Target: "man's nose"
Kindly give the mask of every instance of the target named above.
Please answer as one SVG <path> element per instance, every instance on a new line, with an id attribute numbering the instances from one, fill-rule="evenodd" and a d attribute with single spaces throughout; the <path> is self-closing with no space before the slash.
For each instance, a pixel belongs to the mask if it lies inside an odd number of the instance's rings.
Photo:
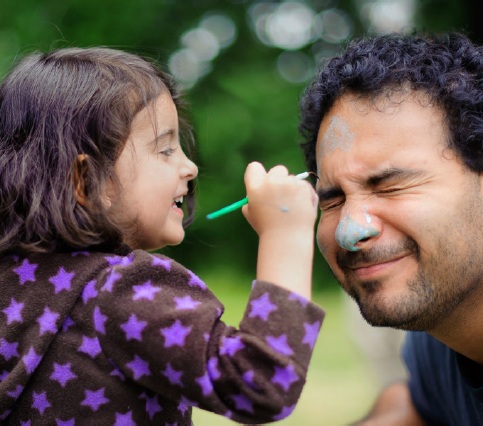
<path id="1" fill-rule="evenodd" d="M 377 219 L 370 215 L 367 207 L 346 204 L 341 212 L 341 217 L 335 232 L 335 239 L 339 246 L 350 251 L 356 251 L 361 250 L 365 242 L 379 235 L 381 230 Z"/>

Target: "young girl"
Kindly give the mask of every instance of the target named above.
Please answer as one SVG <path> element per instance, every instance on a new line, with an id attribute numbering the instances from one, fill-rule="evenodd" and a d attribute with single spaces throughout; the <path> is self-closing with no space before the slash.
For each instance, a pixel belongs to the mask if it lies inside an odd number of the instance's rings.
<path id="1" fill-rule="evenodd" d="M 248 203 L 242 211 L 260 237 L 257 274 L 239 330 L 221 322 L 223 307 L 200 278 L 170 258 L 147 251 L 181 243 L 184 237 L 182 205 L 187 205 L 188 222 L 192 215 L 192 184 L 198 169 L 182 150 L 179 137 L 185 127 L 178 128 L 179 97 L 170 78 L 146 60 L 132 54 L 104 48 L 85 49 L 64 49 L 46 54 L 29 54 L 8 74 L 0 88 L 0 414 L 2 425 L 146 425 L 150 424 L 191 425 L 191 406 L 221 414 L 238 422 L 253 423 L 280 420 L 293 410 L 304 384 L 308 364 L 323 317 L 321 309 L 309 301 L 317 198 L 310 185 L 291 176 L 279 165 L 267 173 L 259 163 L 249 164 L 245 176 Z"/>

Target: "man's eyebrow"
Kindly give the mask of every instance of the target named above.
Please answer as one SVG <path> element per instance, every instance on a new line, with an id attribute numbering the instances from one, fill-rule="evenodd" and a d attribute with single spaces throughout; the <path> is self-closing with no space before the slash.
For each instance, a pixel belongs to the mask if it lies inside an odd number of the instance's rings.
<path id="1" fill-rule="evenodd" d="M 369 176 L 366 181 L 365 185 L 368 187 L 376 187 L 379 185 L 389 181 L 402 181 L 422 176 L 425 172 L 423 170 L 415 169 L 406 169 L 396 168 L 388 168 L 376 174 Z"/>
<path id="2" fill-rule="evenodd" d="M 344 196 L 344 194 L 343 190 L 339 187 L 330 187 L 328 188 L 321 188 L 316 190 L 317 196 L 318 194 L 319 201 L 325 201 Z"/>

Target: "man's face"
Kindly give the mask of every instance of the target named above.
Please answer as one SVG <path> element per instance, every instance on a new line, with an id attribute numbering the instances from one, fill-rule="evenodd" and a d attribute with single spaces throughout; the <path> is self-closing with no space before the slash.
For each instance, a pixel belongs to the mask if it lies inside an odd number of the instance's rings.
<path id="1" fill-rule="evenodd" d="M 366 320 L 371 324 L 417 330 L 433 330 L 453 313 L 481 287 L 483 275 L 483 177 L 468 170 L 452 150 L 447 147 L 448 133 L 442 111 L 428 102 L 420 93 L 392 99 L 382 98 L 374 104 L 350 95 L 341 97 L 324 118 L 319 129 L 316 151 L 319 178 L 317 186 L 322 211 L 317 236 L 319 247 L 340 284 L 357 301 Z"/>

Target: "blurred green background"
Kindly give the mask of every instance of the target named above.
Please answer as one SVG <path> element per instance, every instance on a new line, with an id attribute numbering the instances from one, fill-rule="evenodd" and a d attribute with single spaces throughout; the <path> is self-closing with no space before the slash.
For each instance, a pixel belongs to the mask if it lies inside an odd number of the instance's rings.
<path id="1" fill-rule="evenodd" d="M 61 47 L 104 45 L 143 54 L 155 59 L 180 82 L 189 105 L 189 116 L 194 126 L 197 140 L 196 159 L 199 166 L 197 217 L 180 246 L 166 249 L 166 253 L 192 269 L 207 282 L 227 307 L 226 321 L 235 325 L 241 316 L 255 268 L 257 238 L 239 211 L 209 222 L 205 215 L 244 196 L 243 175 L 246 165 L 255 159 L 268 167 L 284 163 L 293 174 L 305 170 L 299 147 L 298 104 L 303 91 L 318 67 L 339 51 L 353 37 L 367 34 L 418 29 L 433 32 L 463 30 L 475 41 L 483 42 L 483 26 L 479 21 L 483 15 L 483 2 L 479 0 L 313 0 L 301 1 L 223 0 L 0 0 L 0 76 L 4 75 L 18 57 L 35 50 L 48 50 Z M 293 415 L 282 423 L 286 425 L 344 425 L 365 413 L 379 386 L 347 330 L 341 294 L 320 254 L 316 252 L 314 268 L 314 297 L 328 312 L 314 355 L 306 387 L 300 403 Z M 208 425 L 229 424 L 228 420 L 197 412 L 194 424 Z"/>

